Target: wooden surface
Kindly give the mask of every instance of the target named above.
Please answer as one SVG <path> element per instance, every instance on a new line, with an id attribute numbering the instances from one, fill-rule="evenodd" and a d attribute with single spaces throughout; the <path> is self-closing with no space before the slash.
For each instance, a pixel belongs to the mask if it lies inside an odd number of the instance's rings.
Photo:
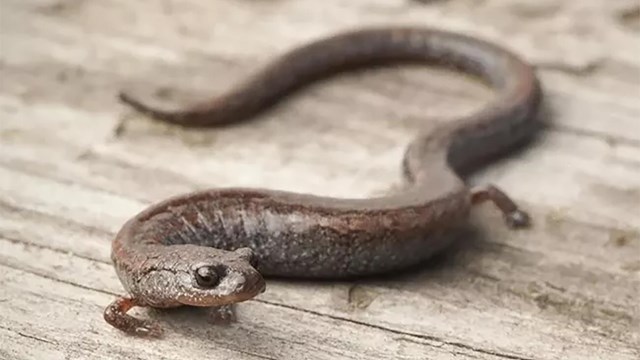
<path id="1" fill-rule="evenodd" d="M 1 0 L 0 21 L 0 358 L 11 359 L 638 359 L 640 344 L 640 220 L 640 6 L 637 1 L 469 0 L 435 1 L 375 0 L 309 0 L 125 1 Z M 341 196 L 365 196 L 384 192 L 399 181 L 399 165 L 403 148 L 425 120 L 450 118 L 475 110 L 491 95 L 480 86 L 459 76 L 421 68 L 388 69 L 350 75 L 312 87 L 256 121 L 213 131 L 184 130 L 154 122 L 120 107 L 114 96 L 121 87 L 150 92 L 162 86 L 205 97 L 220 91 L 286 49 L 324 35 L 362 24 L 425 24 L 471 34 L 504 44 L 537 65 L 548 97 L 547 129 L 533 146 L 473 176 L 472 183 L 497 183 L 519 200 L 534 216 L 535 228 L 524 232 L 507 232 L 495 210 L 487 205 L 474 211 L 472 222 L 478 234 L 465 238 L 425 267 L 389 278 L 333 283 L 269 281 L 266 293 L 238 306 L 238 323 L 228 326 L 210 326 L 196 308 L 165 312 L 137 310 L 136 315 L 157 318 L 166 327 L 166 339 L 154 342 L 126 337 L 102 321 L 102 309 L 123 290 L 109 262 L 110 241 L 121 225 L 145 206 L 173 194 L 215 186 L 258 186 Z"/>

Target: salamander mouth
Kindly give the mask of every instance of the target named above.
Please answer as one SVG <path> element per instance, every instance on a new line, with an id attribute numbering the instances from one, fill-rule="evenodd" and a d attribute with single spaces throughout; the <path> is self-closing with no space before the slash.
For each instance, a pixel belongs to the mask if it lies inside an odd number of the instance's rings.
<path id="1" fill-rule="evenodd" d="M 246 285 L 234 293 L 221 295 L 222 294 L 193 293 L 189 294 L 185 293 L 180 295 L 176 300 L 181 304 L 191 306 L 206 307 L 227 305 L 230 304 L 237 303 L 249 300 L 262 293 L 266 290 L 266 285 L 263 279 L 258 279 L 254 282 Z"/>

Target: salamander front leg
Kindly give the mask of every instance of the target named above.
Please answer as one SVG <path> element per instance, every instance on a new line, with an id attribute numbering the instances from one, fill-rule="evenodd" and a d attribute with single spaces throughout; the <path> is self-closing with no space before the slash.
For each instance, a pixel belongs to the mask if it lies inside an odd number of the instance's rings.
<path id="1" fill-rule="evenodd" d="M 145 320 L 141 320 L 128 315 L 127 313 L 132 307 L 141 305 L 133 298 L 118 298 L 106 307 L 103 316 L 106 322 L 118 329 L 123 331 L 128 334 L 133 335 L 147 337 L 160 337 L 163 333 L 162 329 L 157 323 Z"/>
<path id="2" fill-rule="evenodd" d="M 471 190 L 471 198 L 472 204 L 478 204 L 486 201 L 490 201 L 494 203 L 502 213 L 508 226 L 511 228 L 524 228 L 530 226 L 531 222 L 530 217 L 526 212 L 520 209 L 510 197 L 498 188 L 492 185 L 482 186 Z"/>

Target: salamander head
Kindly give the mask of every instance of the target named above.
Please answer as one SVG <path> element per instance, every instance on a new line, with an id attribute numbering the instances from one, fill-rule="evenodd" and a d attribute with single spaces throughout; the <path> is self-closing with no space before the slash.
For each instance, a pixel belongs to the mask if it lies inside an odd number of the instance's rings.
<path id="1" fill-rule="evenodd" d="M 141 276 L 135 287 L 134 295 L 153 306 L 175 306 L 180 305 L 203 306 L 217 306 L 249 300 L 265 290 L 265 282 L 262 276 L 256 269 L 256 258 L 252 250 L 248 248 L 241 248 L 234 251 L 228 251 L 193 245 L 175 245 L 173 246 L 164 246 L 162 253 L 149 258 L 147 264 L 151 266 L 145 275 Z"/>

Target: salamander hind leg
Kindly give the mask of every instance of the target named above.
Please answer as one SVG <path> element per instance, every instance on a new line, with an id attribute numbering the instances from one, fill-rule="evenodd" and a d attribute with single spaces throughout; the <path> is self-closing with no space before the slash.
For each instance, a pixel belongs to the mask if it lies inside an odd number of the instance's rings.
<path id="1" fill-rule="evenodd" d="M 153 337 L 157 338 L 161 336 L 163 332 L 162 328 L 157 323 L 145 320 L 138 319 L 127 314 L 127 313 L 132 307 L 141 305 L 133 298 L 118 298 L 106 307 L 103 314 L 105 321 L 116 328 L 128 334 L 144 337 Z"/>
<path id="2" fill-rule="evenodd" d="M 471 198 L 472 204 L 478 204 L 486 201 L 490 201 L 502 212 L 506 222 L 510 228 L 525 228 L 531 226 L 531 219 L 527 212 L 520 209 L 517 205 L 508 195 L 498 188 L 492 185 L 486 185 L 488 186 L 478 187 L 471 190 Z"/>

